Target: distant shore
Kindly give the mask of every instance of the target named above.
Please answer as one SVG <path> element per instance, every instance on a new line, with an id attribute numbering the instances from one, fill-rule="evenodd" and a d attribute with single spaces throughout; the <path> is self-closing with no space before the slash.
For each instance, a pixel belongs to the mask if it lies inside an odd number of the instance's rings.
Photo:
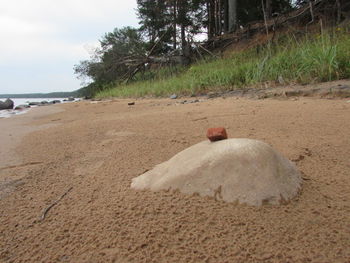
<path id="1" fill-rule="evenodd" d="M 78 96 L 78 92 L 72 91 L 74 92 L 60 92 L 42 93 L 32 93 L 14 94 L 0 94 L 0 99 L 13 98 L 33 98 L 31 99 L 38 98 L 47 98 L 45 99 L 52 98 L 61 98 L 76 97 Z"/>

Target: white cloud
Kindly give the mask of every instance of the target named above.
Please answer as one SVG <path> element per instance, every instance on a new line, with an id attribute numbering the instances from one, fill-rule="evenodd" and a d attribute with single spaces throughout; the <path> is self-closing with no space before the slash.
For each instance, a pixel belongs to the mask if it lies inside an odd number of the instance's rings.
<path id="1" fill-rule="evenodd" d="M 53 1 L 45 0 L 6 0 L 1 3 L 0 11 L 0 15 L 9 15 L 22 18 L 22 19 L 35 20 L 57 20 L 61 21 L 66 19 L 70 20 L 79 19 L 95 20 L 97 23 L 96 19 L 114 19 L 118 20 L 119 15 L 123 16 L 124 18 L 128 16 L 134 17 L 134 14 L 129 13 L 136 7 L 136 1 L 116 0 L 57 0 Z"/>
<path id="2" fill-rule="evenodd" d="M 137 1 L 115 0 L 58 0 L 54 1 L 42 0 L 1 0 L 0 11 L 0 33 L 2 41 L 0 41 L 0 66 L 9 65 L 15 70 L 15 65 L 20 65 L 23 71 L 23 66 L 28 66 L 28 71 L 36 69 L 29 65 L 40 65 L 45 68 L 45 63 L 52 65 L 55 64 L 59 67 L 66 67 L 70 69 L 81 60 L 89 58 L 89 53 L 98 43 L 98 39 L 106 32 L 111 31 L 116 27 L 129 26 L 137 26 L 137 21 L 134 9 Z M 4 80 L 7 76 L 0 71 L 0 93 L 6 93 L 8 88 L 5 84 L 11 82 Z M 76 77 L 72 74 L 61 79 L 73 79 Z M 41 92 L 46 88 L 42 83 L 43 87 L 39 87 Z M 25 90 L 22 92 L 32 92 L 32 90 Z M 37 84 L 42 82 L 35 81 Z M 31 78 L 26 81 L 30 82 Z M 57 67 L 57 71 L 61 70 Z"/>
<path id="3" fill-rule="evenodd" d="M 18 35 L 26 36 L 29 35 L 36 35 L 41 33 L 45 33 L 49 31 L 49 29 L 46 25 L 42 24 L 38 24 L 30 23 L 15 17 L 3 15 L 4 16 L 0 16 L 0 34 L 6 36 L 10 37 Z"/>
<path id="4" fill-rule="evenodd" d="M 71 43 L 60 40 L 40 38 L 16 38 L 16 42 L 14 40 L 10 46 L 8 43 L 0 42 L 0 64 L 17 63 L 28 64 L 39 60 L 43 60 L 47 59 L 51 60 L 59 60 L 69 58 L 78 60 L 85 59 L 89 58 L 88 49 L 87 51 L 84 44 L 79 44 Z"/>

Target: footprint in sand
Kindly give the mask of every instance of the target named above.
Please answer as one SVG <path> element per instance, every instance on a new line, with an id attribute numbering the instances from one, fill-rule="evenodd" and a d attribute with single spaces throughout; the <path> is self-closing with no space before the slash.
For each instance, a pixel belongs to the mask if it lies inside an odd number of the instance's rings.
<path id="1" fill-rule="evenodd" d="M 85 175 L 96 174 L 98 170 L 102 165 L 103 167 L 105 157 L 109 154 L 105 153 L 103 153 L 91 152 L 86 154 L 80 162 L 80 165 L 74 170 L 74 174 L 77 175 Z"/>
<path id="2" fill-rule="evenodd" d="M 105 145 L 115 142 L 116 141 L 120 141 L 118 142 L 125 140 L 129 137 L 135 135 L 136 133 L 128 131 L 122 131 L 110 130 L 105 133 L 105 135 L 110 138 L 106 139 L 105 139 L 101 141 L 100 145 L 104 146 Z"/>
<path id="3" fill-rule="evenodd" d="M 108 131 L 107 131 L 105 135 L 111 137 L 111 136 L 116 137 L 126 137 L 131 136 L 136 134 L 134 132 L 126 131 L 122 131 L 110 130 Z"/>
<path id="4" fill-rule="evenodd" d="M 99 168 L 103 166 L 105 158 L 109 155 L 109 151 L 104 149 L 100 151 L 98 150 L 91 152 L 87 153 L 81 160 L 79 164 L 79 167 L 76 168 L 74 172 L 77 175 L 92 175 L 96 174 Z M 122 141 L 135 134 L 135 132 L 110 130 L 105 133 L 105 136 L 108 138 L 103 140 L 97 145 L 103 146 L 107 145 L 116 141 Z"/>

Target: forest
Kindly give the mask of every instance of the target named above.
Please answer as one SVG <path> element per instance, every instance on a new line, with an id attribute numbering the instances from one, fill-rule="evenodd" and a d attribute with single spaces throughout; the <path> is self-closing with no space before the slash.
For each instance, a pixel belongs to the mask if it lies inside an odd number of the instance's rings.
<path id="1" fill-rule="evenodd" d="M 104 34 L 99 41 L 100 45 L 89 60 L 81 61 L 74 67 L 74 72 L 84 85 L 80 92 L 85 95 L 91 96 L 103 90 L 141 80 L 152 78 L 152 70 L 167 67 L 182 68 L 207 56 L 216 57 L 212 48 L 218 48 L 208 44 L 225 36 L 231 37 L 237 32 L 250 31 L 251 26 L 256 22 L 269 33 L 269 28 L 275 30 L 277 21 L 286 14 L 290 14 L 307 6 L 309 19 L 315 20 L 313 10 L 323 4 L 322 11 L 331 15 L 336 24 L 340 22 L 348 15 L 344 12 L 350 8 L 346 0 L 252 0 L 248 1 L 240 0 L 169 0 L 165 1 L 155 0 L 137 0 L 137 14 L 139 21 L 139 28 L 126 27 L 122 28 L 116 28 L 112 31 Z"/>

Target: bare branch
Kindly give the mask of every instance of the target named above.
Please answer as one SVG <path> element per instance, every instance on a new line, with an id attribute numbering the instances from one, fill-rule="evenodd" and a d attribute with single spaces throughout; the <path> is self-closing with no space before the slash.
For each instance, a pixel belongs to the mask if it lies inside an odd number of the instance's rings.
<path id="1" fill-rule="evenodd" d="M 66 192 L 59 197 L 59 199 L 58 199 L 50 205 L 44 210 L 40 219 L 40 221 L 43 221 L 46 217 L 46 216 L 50 209 L 59 203 L 73 188 L 74 187 L 70 187 Z"/>

